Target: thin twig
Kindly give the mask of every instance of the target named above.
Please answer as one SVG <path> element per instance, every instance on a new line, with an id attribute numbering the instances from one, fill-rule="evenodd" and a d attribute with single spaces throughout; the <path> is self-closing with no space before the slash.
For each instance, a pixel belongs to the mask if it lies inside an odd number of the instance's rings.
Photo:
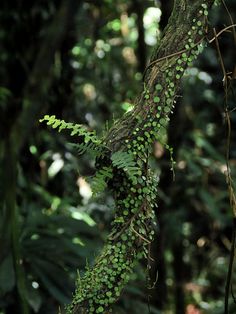
<path id="1" fill-rule="evenodd" d="M 132 225 L 130 226 L 132 231 L 144 241 L 149 244 L 152 243 L 150 241 L 145 238 L 135 230 L 133 226 Z"/>
<path id="2" fill-rule="evenodd" d="M 184 49 L 179 51 L 168 55 L 155 60 L 149 63 L 149 64 L 144 71 L 143 76 L 143 81 L 144 81 L 146 74 L 147 70 L 154 65 L 155 65 L 160 62 L 164 60 L 168 60 L 168 59 L 173 57 L 176 56 L 177 56 L 188 51 L 188 49 Z M 197 46 L 203 41 L 204 37 L 196 43 L 191 49 Z"/>
<path id="3" fill-rule="evenodd" d="M 113 241 L 114 240 L 118 238 L 126 229 L 129 225 L 131 225 L 133 221 L 139 212 L 139 211 L 135 213 L 125 224 L 120 231 L 113 236 L 110 235 L 108 238 L 108 239 Z M 145 199 L 140 209 L 141 210 L 145 210 L 146 208 L 146 199 Z"/>
<path id="4" fill-rule="evenodd" d="M 229 308 L 228 308 L 230 289 L 232 276 L 232 272 L 234 260 L 234 256 L 236 237 L 236 218 L 234 218 L 234 223 L 232 237 L 232 241 L 230 255 L 230 259 L 229 264 L 227 277 L 225 291 L 225 309 L 224 314 L 229 314 Z"/>
<path id="5" fill-rule="evenodd" d="M 213 28 L 214 36 L 215 34 L 216 47 L 219 59 L 223 74 L 223 78 L 224 86 L 227 90 L 227 75 L 224 64 L 222 56 L 220 50 L 219 42 L 218 41 L 217 34 L 215 28 Z"/>
<path id="6" fill-rule="evenodd" d="M 177 56 L 188 51 L 188 49 L 184 49 L 179 51 L 168 55 L 155 60 L 149 63 L 149 64 L 144 71 L 143 76 L 143 81 L 144 81 L 146 74 L 147 70 L 151 67 L 164 60 L 166 60 L 173 57 Z M 215 35 L 212 39 L 207 39 L 208 43 L 212 43 L 214 41 L 223 33 L 229 29 L 232 28 L 234 29 L 236 26 L 236 24 L 233 24 L 226 27 L 220 31 L 216 34 Z M 207 37 L 203 37 L 197 42 L 193 48 L 196 46 L 197 46 Z"/>
<path id="7" fill-rule="evenodd" d="M 112 237 L 113 236 L 109 236 L 108 239 L 113 241 L 113 240 L 117 239 L 121 234 L 122 236 L 122 234 L 130 224 L 134 218 L 135 216 L 135 215 L 131 217 L 122 228 L 121 230 Z"/>
<path id="8" fill-rule="evenodd" d="M 226 281 L 225 291 L 225 295 L 224 314 L 229 314 L 229 301 L 230 289 L 232 292 L 232 274 L 235 256 L 236 232 L 236 200 L 232 183 L 232 180 L 230 172 L 229 157 L 230 152 L 231 132 L 231 122 L 228 109 L 228 89 L 230 85 L 227 81 L 231 79 L 227 75 L 220 49 L 220 48 L 215 28 L 213 29 L 215 37 L 217 51 L 220 63 L 224 77 L 223 81 L 223 85 L 225 93 L 225 115 L 227 126 L 226 154 L 226 163 L 227 169 L 226 174 L 227 182 L 229 193 L 230 205 L 232 209 L 233 213 L 233 228 L 231 246 L 230 253 L 230 257 L 227 276 Z"/>
<path id="9" fill-rule="evenodd" d="M 225 6 L 225 10 L 226 10 L 230 20 L 231 24 L 234 24 L 234 22 L 231 14 L 224 0 L 221 0 L 223 4 L 224 8 Z M 234 26 L 233 28 L 233 35 L 235 44 L 236 46 L 236 31 Z"/>
<path id="10" fill-rule="evenodd" d="M 234 29 L 236 26 L 236 24 L 231 24 L 233 25 L 230 25 L 226 27 L 217 33 L 212 39 L 208 40 L 209 43 L 211 43 L 223 33 L 229 29 L 232 28 Z"/>

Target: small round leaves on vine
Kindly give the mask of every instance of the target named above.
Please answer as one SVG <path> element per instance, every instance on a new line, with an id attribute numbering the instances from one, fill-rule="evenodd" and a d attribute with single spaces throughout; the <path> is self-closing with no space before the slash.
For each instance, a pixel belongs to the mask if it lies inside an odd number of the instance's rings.
<path id="1" fill-rule="evenodd" d="M 104 308 L 101 306 L 99 306 L 96 311 L 96 313 L 103 313 L 104 312 Z"/>
<path id="2" fill-rule="evenodd" d="M 161 84 L 156 84 L 155 88 L 157 91 L 161 91 L 163 88 Z"/>

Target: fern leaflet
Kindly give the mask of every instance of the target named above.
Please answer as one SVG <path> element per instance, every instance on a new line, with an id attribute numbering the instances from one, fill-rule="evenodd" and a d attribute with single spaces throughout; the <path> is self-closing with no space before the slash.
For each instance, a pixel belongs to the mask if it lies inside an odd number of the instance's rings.
<path id="1" fill-rule="evenodd" d="M 104 146 L 102 144 L 100 145 L 99 146 L 91 142 L 85 143 L 81 142 L 83 143 L 78 144 L 74 143 L 69 143 L 70 146 L 76 150 L 77 150 L 78 155 L 82 155 L 87 152 L 91 153 L 93 157 L 95 157 L 101 154 L 101 153 L 104 148 Z"/>
<path id="2" fill-rule="evenodd" d="M 127 173 L 131 180 L 135 179 L 140 173 L 140 170 L 135 161 L 132 154 L 125 152 L 119 151 L 112 154 L 111 158 L 113 166 L 117 167 L 117 168 L 121 169 Z"/>
<path id="3" fill-rule="evenodd" d="M 58 129 L 59 133 L 60 132 L 64 129 L 70 130 L 70 135 L 73 136 L 77 135 L 78 136 L 82 136 L 83 138 L 84 143 L 83 143 L 76 145 L 80 154 L 84 154 L 87 150 L 90 151 L 100 151 L 102 147 L 100 147 L 102 141 L 98 139 L 95 131 L 88 131 L 85 126 L 84 126 L 80 124 L 69 123 L 64 121 L 64 120 L 57 119 L 55 115 L 50 116 L 45 114 L 44 118 L 39 120 L 40 122 L 47 121 L 47 125 L 51 125 L 53 129 Z"/>
<path id="4" fill-rule="evenodd" d="M 91 187 L 94 194 L 97 194 L 104 191 L 107 186 L 107 181 L 113 177 L 112 170 L 112 168 L 110 167 L 103 167 L 102 169 L 98 170 L 96 174 L 93 178 L 92 184 Z"/>

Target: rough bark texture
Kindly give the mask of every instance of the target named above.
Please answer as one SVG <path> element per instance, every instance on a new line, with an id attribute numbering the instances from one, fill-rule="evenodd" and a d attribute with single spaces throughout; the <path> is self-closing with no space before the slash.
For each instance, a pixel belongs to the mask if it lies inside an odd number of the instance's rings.
<path id="1" fill-rule="evenodd" d="M 87 271 L 83 277 L 78 279 L 77 288 L 72 303 L 67 309 L 67 313 L 110 313 L 112 304 L 119 298 L 123 288 L 128 281 L 136 260 L 142 257 L 147 257 L 153 236 L 153 212 L 156 184 L 148 164 L 148 158 L 152 150 L 152 143 L 159 139 L 159 134 L 165 130 L 169 120 L 169 116 L 174 106 L 176 93 L 179 87 L 180 80 L 186 68 L 197 56 L 199 52 L 199 44 L 204 37 L 206 21 L 208 10 L 212 4 L 213 0 L 177 0 L 174 5 L 173 11 L 160 43 L 155 49 L 148 67 L 144 74 L 144 88 L 142 93 L 136 98 L 134 110 L 126 114 L 112 126 L 104 141 L 108 150 L 98 159 L 97 166 L 99 170 L 106 165 L 112 167 L 113 178 L 109 181 L 109 188 L 113 191 L 116 204 L 116 213 L 111 232 L 101 253 L 97 258 L 92 269 Z M 125 167 L 115 167 L 112 163 L 112 156 L 118 152 L 126 153 L 134 161 L 136 171 L 132 177 Z"/>

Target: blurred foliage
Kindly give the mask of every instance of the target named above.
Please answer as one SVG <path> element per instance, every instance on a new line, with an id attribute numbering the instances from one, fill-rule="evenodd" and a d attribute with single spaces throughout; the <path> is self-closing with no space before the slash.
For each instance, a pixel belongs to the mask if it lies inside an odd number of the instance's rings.
<path id="1" fill-rule="evenodd" d="M 91 186 L 83 178 L 94 174 L 94 156 L 77 157 L 77 152 L 70 143 L 77 143 L 68 133 L 58 134 L 37 122 L 45 114 L 53 114 L 66 121 L 81 123 L 101 134 L 119 117 L 131 108 L 136 95 L 141 88 L 142 72 L 152 49 L 162 32 L 158 22 L 163 12 L 162 27 L 166 24 L 170 13 L 170 1 L 160 1 L 85 1 L 78 5 L 73 1 L 3 1 L 0 13 L 1 28 L 0 73 L 0 238 L 0 314 L 19 314 L 20 299 L 25 298 L 30 313 L 55 314 L 60 306 L 70 301 L 78 268 L 82 274 L 87 264 L 91 265 L 108 232 L 113 213 L 113 200 L 108 193 L 91 198 Z M 226 132 L 224 117 L 224 91 L 222 85 L 222 74 L 213 43 L 187 72 L 183 81 L 182 97 L 177 98 L 178 105 L 167 134 L 176 162 L 174 182 L 170 168 L 168 152 L 159 142 L 155 144 L 153 165 L 160 176 L 157 216 L 158 226 L 157 237 L 152 247 L 152 254 L 155 258 L 153 269 L 159 269 L 159 278 L 154 289 L 148 290 L 148 278 L 145 261 L 139 266 L 121 299 L 115 306 L 114 313 L 184 313 L 186 309 L 195 309 L 193 313 L 223 313 L 224 289 L 228 265 L 232 226 L 232 214 L 229 204 L 225 174 L 226 166 L 225 156 Z M 231 33 L 224 33 L 219 40 L 227 72 L 232 72 L 235 52 Z M 230 93 L 228 101 L 232 122 L 232 137 L 230 154 L 231 176 L 235 178 L 236 148 L 234 140 L 236 120 L 235 96 Z M 220 30 L 224 24 L 230 24 L 229 17 L 223 7 L 216 7 L 210 17 L 211 24 Z M 228 7 L 235 21 L 236 5 L 234 0 L 229 0 Z M 16 256 L 19 252 L 22 271 L 20 276 L 16 262 Z M 25 285 L 24 297 L 20 296 L 20 288 Z M 235 312 L 236 308 L 231 299 L 231 313 Z M 155 281 L 156 271 L 151 272 L 151 279 Z M 232 89 L 236 85 L 232 79 Z"/>

